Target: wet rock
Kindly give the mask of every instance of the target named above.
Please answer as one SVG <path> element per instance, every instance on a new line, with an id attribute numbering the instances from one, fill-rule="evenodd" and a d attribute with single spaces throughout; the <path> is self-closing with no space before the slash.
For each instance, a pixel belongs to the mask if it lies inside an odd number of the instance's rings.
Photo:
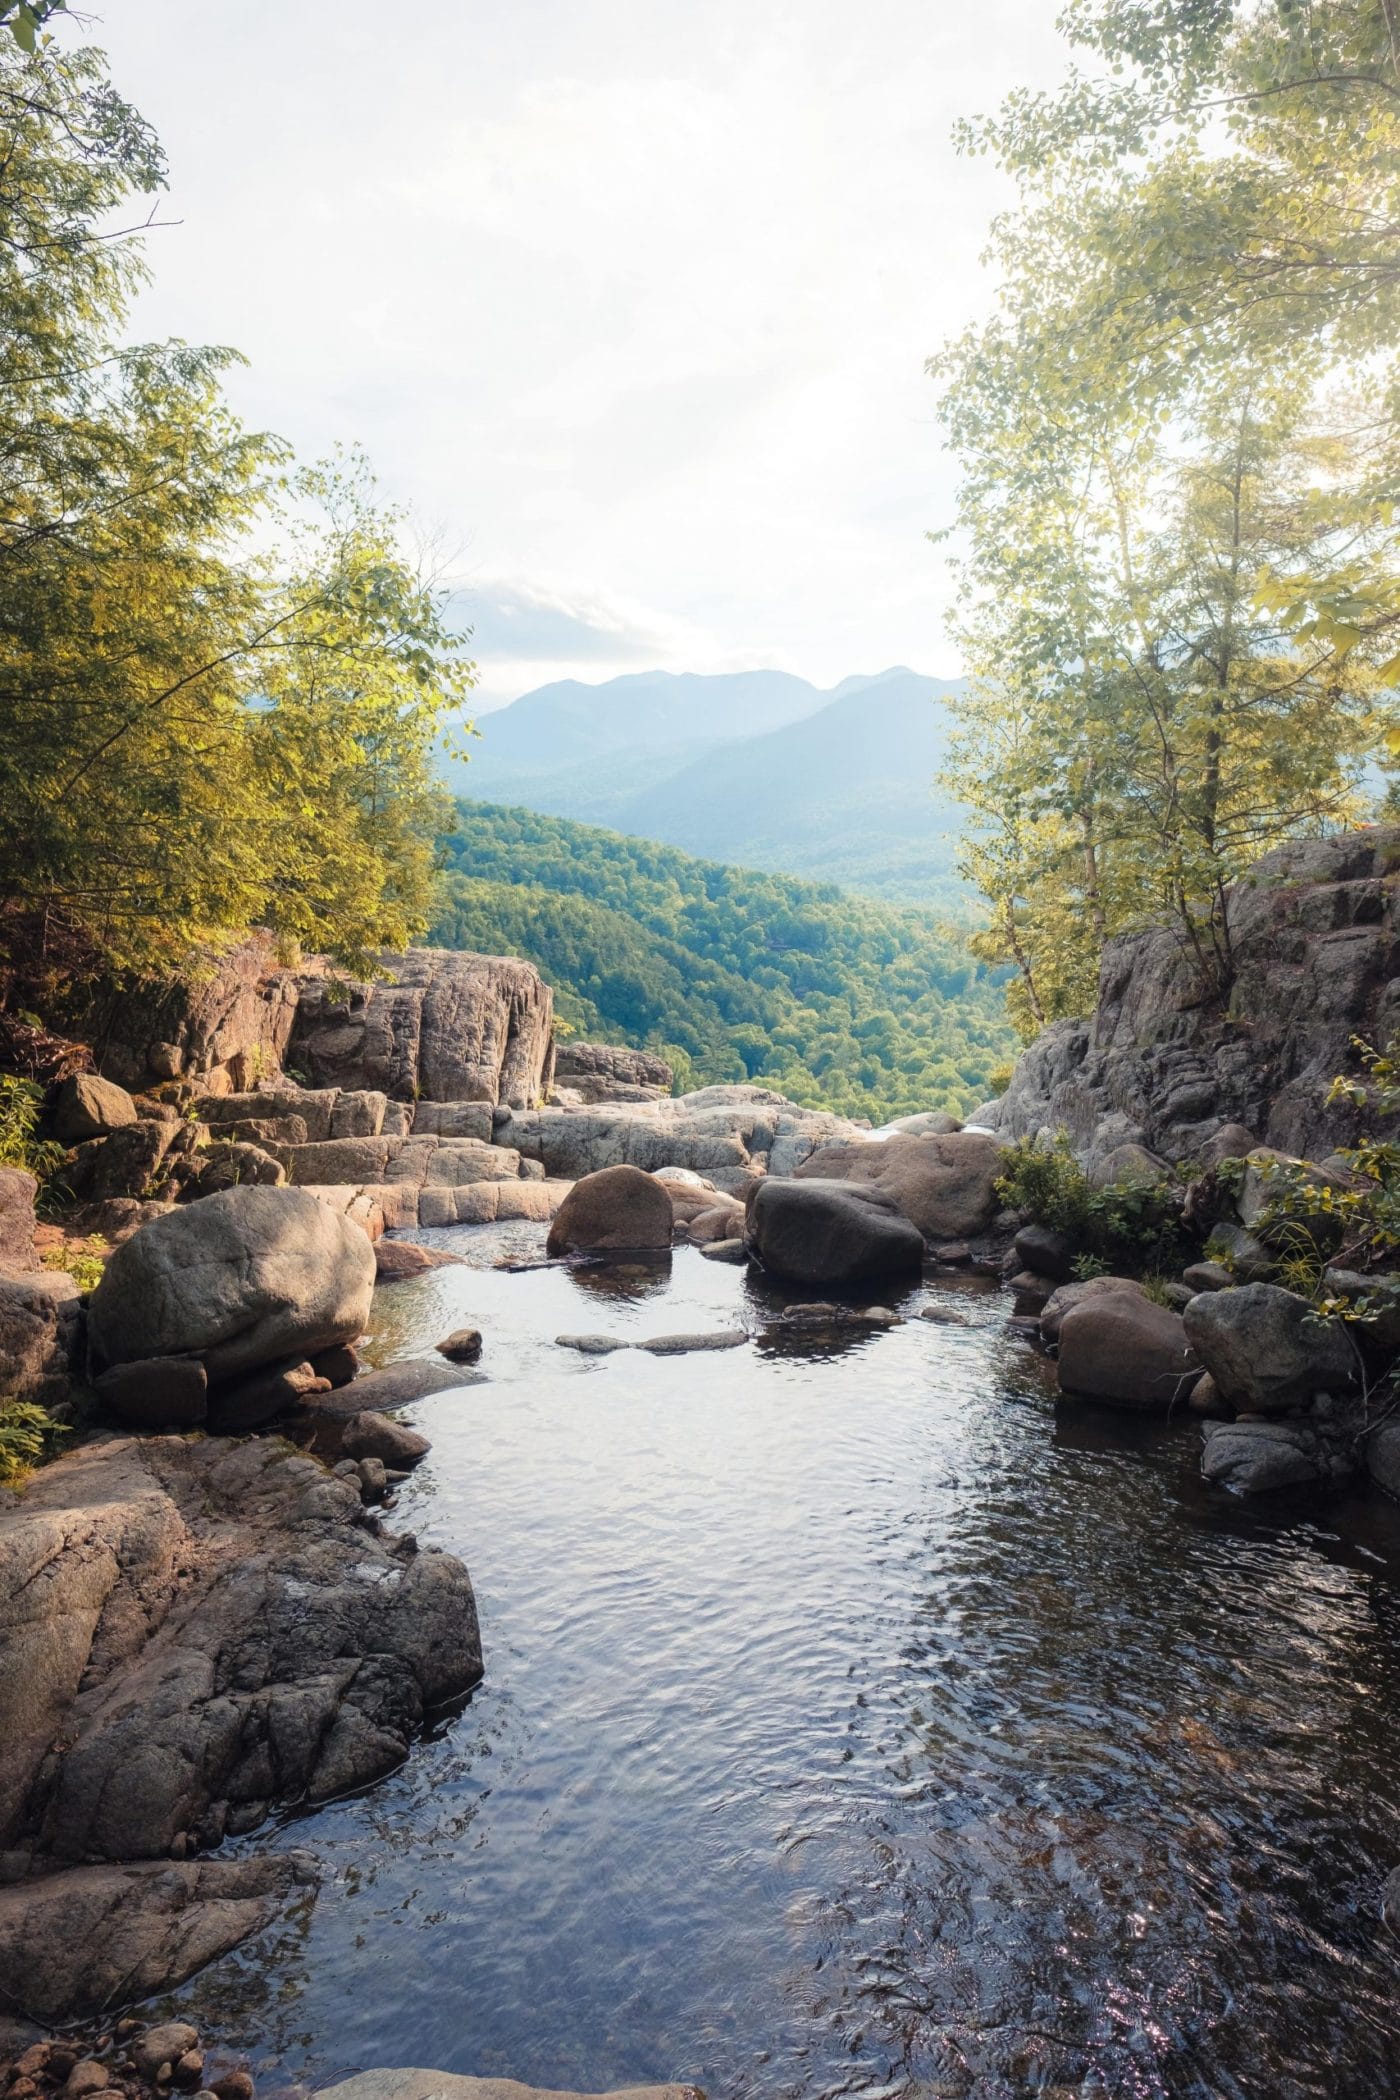
<path id="1" fill-rule="evenodd" d="M 420 1433 L 382 1414 L 366 1411 L 351 1417 L 345 1424 L 341 1440 L 341 1449 L 351 1459 L 377 1458 L 392 1471 L 407 1472 L 421 1462 L 431 1448 L 430 1440 Z"/>
<path id="2" fill-rule="evenodd" d="M 919 1317 L 925 1320 L 939 1324 L 952 1325 L 968 1325 L 966 1315 L 948 1307 L 936 1305 L 927 1305 L 920 1308 Z"/>
<path id="3" fill-rule="evenodd" d="M 1002 1146 L 997 1139 L 968 1131 L 829 1145 L 814 1153 L 796 1171 L 799 1179 L 832 1180 L 881 1189 L 928 1240 L 972 1238 L 989 1227 L 999 1208 L 994 1185 L 1002 1171 Z"/>
<path id="4" fill-rule="evenodd" d="M 1206 1480 L 1240 1494 L 1253 1495 L 1316 1483 L 1333 1484 L 1351 1475 L 1357 1464 L 1357 1441 L 1344 1427 L 1302 1417 L 1284 1420 L 1243 1419 L 1230 1422 L 1209 1422 L 1204 1429 L 1202 1472 Z"/>
<path id="5" fill-rule="evenodd" d="M 1226 1414 L 1228 1410 L 1213 1377 L 1205 1372 L 1195 1383 L 1188 1398 L 1188 1408 L 1195 1414 L 1208 1417 Z"/>
<path id="6" fill-rule="evenodd" d="M 357 1465 L 362 1500 L 367 1504 L 382 1501 L 388 1489 L 387 1469 L 382 1459 L 373 1456 L 359 1458 Z"/>
<path id="7" fill-rule="evenodd" d="M 219 2100 L 254 2100 L 254 2082 L 246 2071 L 235 2071 L 224 2074 L 210 2084 L 209 2091 Z"/>
<path id="8" fill-rule="evenodd" d="M 322 1798 L 378 1776 L 401 1760 L 427 1709 L 469 1687 L 481 1672 L 472 1586 L 462 1563 L 435 1551 L 406 1562 L 363 1527 L 358 1498 L 279 1440 L 150 1438 L 86 1445 L 41 1470 L 15 1505 L 0 1512 L 0 1653 L 26 1659 L 0 1704 L 0 1846 L 62 1860 L 167 1860 L 179 1836 L 194 1829 L 216 1844 L 231 1811 L 285 1800 Z"/>
<path id="9" fill-rule="evenodd" d="M 707 1333 L 682 1333 L 640 1340 L 635 1346 L 653 1355 L 672 1355 L 704 1351 L 726 1350 L 744 1345 L 750 1339 L 744 1330 L 723 1330 Z"/>
<path id="10" fill-rule="evenodd" d="M 1184 1404 L 1200 1373 L 1201 1363 L 1191 1349 L 1181 1315 L 1141 1295 L 1110 1293 L 1086 1298 L 1063 1315 L 1058 1334 L 1058 1374 L 1061 1391 L 1134 1409 L 1166 1411 Z"/>
<path id="11" fill-rule="evenodd" d="M 556 1345 L 589 1355 L 603 1355 L 631 1347 L 627 1341 L 604 1334 L 585 1334 L 562 1334 L 556 1337 Z"/>
<path id="12" fill-rule="evenodd" d="M 935 1245 L 932 1250 L 935 1260 L 946 1266 L 963 1266 L 972 1260 L 972 1249 L 967 1240 L 943 1241 Z"/>
<path id="13" fill-rule="evenodd" d="M 735 1201 L 727 1201 L 700 1212 L 689 1220 L 688 1233 L 691 1241 L 699 1245 L 719 1243 L 736 1238 L 742 1238 L 745 1215 L 742 1204 Z"/>
<path id="14" fill-rule="evenodd" d="M 387 1283 L 407 1279 L 447 1265 L 462 1265 L 462 1258 L 443 1249 L 429 1248 L 413 1241 L 382 1238 L 375 1243 L 374 1253 L 378 1283 Z"/>
<path id="15" fill-rule="evenodd" d="M 320 1415 L 333 1414 L 343 1419 L 366 1410 L 386 1412 L 445 1391 L 482 1382 L 482 1373 L 442 1362 L 415 1359 L 364 1372 L 351 1384 L 317 1396 L 308 1412 Z"/>
<path id="16" fill-rule="evenodd" d="M 99 1366 L 112 1366 L 155 1356 L 199 1356 L 215 1386 L 254 1370 L 354 1340 L 366 1326 L 375 1272 L 374 1251 L 361 1231 L 301 1190 L 240 1186 L 154 1219 L 113 1254 L 89 1303 L 89 1338 Z"/>
<path id="17" fill-rule="evenodd" d="M 741 1238 L 714 1240 L 700 1247 L 701 1258 L 734 1265 L 745 1265 L 749 1258 L 749 1252 L 746 1242 Z"/>
<path id="18" fill-rule="evenodd" d="M 1055 1279 L 1024 1268 L 1012 1274 L 1008 1280 L 1008 1287 L 1015 1293 L 1017 1313 L 1039 1313 L 1055 1293 L 1057 1286 Z"/>
<path id="19" fill-rule="evenodd" d="M 358 1374 L 362 1364 L 357 1351 L 351 1344 L 342 1344 L 332 1349 L 318 1352 L 310 1359 L 313 1371 L 333 1389 L 350 1384 Z"/>
<path id="20" fill-rule="evenodd" d="M 670 1247 L 674 1213 L 670 1194 L 651 1174 L 626 1164 L 605 1168 L 578 1181 L 555 1215 L 546 1246 L 550 1256 L 576 1252 L 661 1250 Z"/>
<path id="21" fill-rule="evenodd" d="M 70 1146 L 107 1135 L 138 1121 L 138 1110 L 130 1094 L 118 1084 L 93 1074 L 80 1074 L 65 1080 L 58 1090 L 52 1113 L 53 1132 L 60 1143 Z"/>
<path id="22" fill-rule="evenodd" d="M 64 2100 L 89 2100 L 89 2096 L 105 2090 L 110 2082 L 110 2075 L 105 2065 L 93 2058 L 81 2058 L 69 2073 L 63 2085 Z"/>
<path id="23" fill-rule="evenodd" d="M 1076 1251 L 1066 1236 L 1044 1225 L 1031 1224 L 1018 1229 L 1013 1242 L 1013 1250 L 1021 1268 L 1032 1271 L 1057 1283 L 1069 1281 L 1072 1277 Z"/>
<path id="24" fill-rule="evenodd" d="M 195 2050 L 199 2039 L 197 2030 L 186 2022 L 168 2021 L 147 2029 L 133 2043 L 130 2053 L 134 2067 L 150 2082 L 156 2080 L 163 2065 L 173 2068 L 186 2054 Z"/>
<path id="25" fill-rule="evenodd" d="M 304 1854 L 237 1860 L 84 1866 L 0 1888 L 0 1969 L 8 1996 L 32 2017 L 50 2024 L 97 2015 L 111 2004 L 139 2000 L 173 1988 L 254 1933 L 265 1929 L 300 1892 L 315 1884 L 315 1869 Z"/>
<path id="26" fill-rule="evenodd" d="M 1355 1380 L 1356 1358 L 1343 1327 L 1316 1321 L 1309 1301 L 1268 1283 L 1252 1283 L 1239 1288 L 1196 1296 L 1185 1310 L 1184 1323 L 1191 1344 L 1213 1376 L 1223 1398 L 1236 1408 L 1265 1414 L 1280 1413 L 1306 1404 L 1314 1393 L 1344 1388 Z"/>
<path id="27" fill-rule="evenodd" d="M 765 1180 L 754 1189 L 749 1207 L 748 1240 L 766 1271 L 784 1281 L 801 1284 L 847 1285 L 880 1275 L 920 1270 L 924 1251 L 922 1235 L 887 1192 L 860 1181 L 804 1178 L 783 1181 Z"/>
<path id="28" fill-rule="evenodd" d="M 208 1379 L 203 1363 L 194 1358 L 149 1358 L 119 1366 L 92 1380 L 93 1390 L 105 1411 L 125 1427 L 147 1430 L 190 1428 L 200 1426 L 206 1420 Z"/>
<path id="29" fill-rule="evenodd" d="M 435 1346 L 437 1352 L 453 1363 L 474 1363 L 481 1357 L 483 1342 L 480 1330 L 467 1326 L 454 1331 Z"/>

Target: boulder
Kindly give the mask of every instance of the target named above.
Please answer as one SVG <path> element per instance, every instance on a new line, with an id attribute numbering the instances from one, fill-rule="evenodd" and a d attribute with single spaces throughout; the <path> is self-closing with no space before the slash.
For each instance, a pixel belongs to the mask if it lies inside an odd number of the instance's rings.
<path id="1" fill-rule="evenodd" d="M 161 1193 L 168 1174 L 168 1155 L 183 1156 L 194 1149 L 196 1134 L 190 1127 L 143 1117 L 105 1136 L 80 1144 L 65 1170 L 65 1179 L 75 1201 L 98 1202 L 115 1197 L 147 1198 Z"/>
<path id="2" fill-rule="evenodd" d="M 746 1265 L 749 1259 L 749 1249 L 746 1241 L 740 1238 L 707 1242 L 699 1247 L 702 1258 L 733 1265 Z"/>
<path id="3" fill-rule="evenodd" d="M 1323 1290 L 1329 1296 L 1368 1306 L 1366 1316 L 1355 1323 L 1352 1331 L 1362 1347 L 1384 1360 L 1400 1351 L 1400 1278 L 1392 1274 L 1367 1274 L 1330 1266 L 1324 1273 Z"/>
<path id="4" fill-rule="evenodd" d="M 895 1119 L 888 1127 L 889 1133 L 910 1136 L 943 1135 L 953 1134 L 962 1130 L 963 1124 L 955 1117 L 943 1111 L 923 1111 Z"/>
<path id="5" fill-rule="evenodd" d="M 1076 1251 L 1066 1236 L 1045 1225 L 1033 1223 L 1019 1229 L 1013 1241 L 1013 1251 L 1021 1267 L 1059 1283 L 1067 1282 L 1072 1278 Z"/>
<path id="6" fill-rule="evenodd" d="M 47 2025 L 106 2018 L 114 2007 L 168 1993 L 253 1934 L 265 1930 L 318 1880 L 315 1865 L 307 1854 L 296 1852 L 264 1857 L 76 1867 L 0 1889 L 0 1967 L 7 1999 Z"/>
<path id="7" fill-rule="evenodd" d="M 420 1275 L 434 1269 L 450 1265 L 462 1265 L 462 1258 L 444 1249 L 432 1248 L 411 1241 L 382 1238 L 375 1243 L 374 1252 L 377 1280 L 381 1283 L 396 1282 Z"/>
<path id="8" fill-rule="evenodd" d="M 698 1352 L 727 1350 L 744 1345 L 750 1337 L 741 1328 L 709 1332 L 681 1333 L 640 1340 L 635 1346 L 649 1354 L 665 1356 Z"/>
<path id="9" fill-rule="evenodd" d="M 1213 1261 L 1202 1261 L 1188 1266 L 1183 1270 L 1183 1282 L 1194 1295 L 1207 1291 L 1216 1291 L 1233 1287 L 1235 1280 L 1230 1271 L 1221 1264 Z"/>
<path id="10" fill-rule="evenodd" d="M 465 1326 L 453 1332 L 436 1345 L 436 1351 L 450 1362 L 468 1364 L 474 1363 L 481 1357 L 483 1340 L 480 1330 L 470 1326 Z"/>
<path id="11" fill-rule="evenodd" d="M 583 1334 L 564 1334 L 556 1337 L 556 1345 L 586 1355 L 603 1355 L 626 1349 L 631 1346 L 626 1340 L 602 1334 L 587 1333 Z"/>
<path id="12" fill-rule="evenodd" d="M 1306 1405 L 1317 1391 L 1340 1391 L 1355 1381 L 1356 1355 L 1342 1325 L 1314 1320 L 1310 1301 L 1265 1282 L 1194 1297 L 1183 1316 L 1187 1335 L 1225 1400 L 1238 1409 L 1265 1414 L 1282 1413 Z"/>
<path id="13" fill-rule="evenodd" d="M 1277 1265 L 1275 1256 L 1261 1241 L 1243 1227 L 1230 1221 L 1220 1221 L 1212 1229 L 1209 1245 L 1219 1257 L 1219 1265 L 1225 1267 L 1233 1283 L 1246 1283 L 1265 1280 L 1275 1272 Z"/>
<path id="14" fill-rule="evenodd" d="M 1384 1422 L 1370 1434 L 1366 1442 L 1366 1458 L 1371 1478 L 1387 1494 L 1400 1501 L 1400 1418 Z"/>
<path id="15" fill-rule="evenodd" d="M 356 1340 L 366 1326 L 375 1274 L 374 1250 L 358 1228 L 302 1190 L 241 1186 L 156 1218 L 112 1254 L 88 1307 L 90 1345 L 99 1368 L 160 1356 L 199 1356 L 213 1385 L 228 1384 L 263 1366 Z"/>
<path id="16" fill-rule="evenodd" d="M 1267 1241 L 1272 1237 L 1267 1229 L 1259 1232 L 1269 1209 L 1281 1192 L 1280 1169 L 1292 1169 L 1312 1188 L 1344 1190 L 1352 1186 L 1350 1177 L 1332 1174 L 1311 1162 L 1291 1157 L 1272 1148 L 1257 1147 L 1248 1156 L 1236 1206 L 1240 1221 L 1248 1231 L 1257 1232 Z M 1309 1228 L 1315 1238 L 1327 1232 L 1332 1222 L 1324 1216 L 1309 1220 Z"/>
<path id="17" fill-rule="evenodd" d="M 1106 1295 L 1121 1294 L 1144 1299 L 1146 1294 L 1141 1284 L 1133 1279 L 1114 1276 L 1099 1276 L 1059 1286 L 1045 1303 L 1040 1314 L 1039 1329 L 1042 1340 L 1049 1346 L 1058 1343 L 1062 1320 L 1073 1308 Z"/>
<path id="18" fill-rule="evenodd" d="M 930 1241 L 971 1238 L 988 1230 L 999 1209 L 994 1185 L 1003 1170 L 1003 1149 L 998 1139 L 970 1132 L 916 1136 L 900 1135 L 887 1140 L 824 1146 L 796 1169 L 796 1177 L 843 1181 L 876 1187 L 892 1198 L 899 1211 Z"/>
<path id="19" fill-rule="evenodd" d="M 225 1142 L 250 1144 L 265 1148 L 299 1146 L 311 1141 L 308 1126 L 303 1115 L 289 1114 L 221 1120 L 217 1125 L 221 1137 Z"/>
<path id="20" fill-rule="evenodd" d="M 19 1169 L 0 1166 L 0 1274 L 18 1275 L 32 1273 L 40 1268 L 35 1251 L 35 1204 L 38 1186 L 35 1177 Z"/>
<path id="21" fill-rule="evenodd" d="M 318 1377 L 325 1380 L 329 1388 L 336 1389 L 351 1383 L 359 1373 L 361 1362 L 357 1350 L 351 1344 L 341 1344 L 334 1348 L 316 1353 L 311 1360 L 313 1370 Z"/>
<path id="22" fill-rule="evenodd" d="M 104 1411 L 125 1427 L 144 1431 L 199 1427 L 206 1420 L 208 1379 L 204 1364 L 194 1358 L 162 1357 L 128 1362 L 104 1373 L 91 1382 Z"/>
<path id="23" fill-rule="evenodd" d="M 472 1139 L 488 1144 L 492 1139 L 493 1114 L 492 1103 L 473 1101 L 440 1101 L 420 1100 L 413 1106 L 411 1126 L 414 1134 L 433 1135 L 450 1139 Z"/>
<path id="24" fill-rule="evenodd" d="M 569 1041 L 556 1046 L 554 1073 L 555 1081 L 573 1090 L 585 1104 L 620 1100 L 631 1101 L 670 1096 L 674 1078 L 673 1067 L 654 1053 L 617 1046 Z"/>
<path id="25" fill-rule="evenodd" d="M 725 1201 L 698 1213 L 689 1222 L 687 1229 L 691 1242 L 700 1245 L 742 1237 L 745 1219 L 744 1206 L 736 1201 Z"/>
<path id="26" fill-rule="evenodd" d="M 367 1410 L 353 1416 L 345 1423 L 341 1438 L 341 1448 L 346 1456 L 356 1459 L 375 1458 L 394 1471 L 409 1471 L 422 1461 L 431 1447 L 429 1438 L 377 1411 Z"/>
<path id="27" fill-rule="evenodd" d="M 323 1799 L 382 1775 L 400 1761 L 429 1709 L 471 1687 L 481 1670 L 472 1587 L 462 1563 L 434 1550 L 407 1551 L 363 1528 L 358 1497 L 280 1440 L 150 1438 L 86 1445 L 41 1470 L 13 1506 L 0 1511 L 0 1842 L 15 1857 L 64 1861 L 163 1860 L 191 1834 L 205 1847 L 253 1827 L 279 1802 Z"/>
<path id="28" fill-rule="evenodd" d="M 1319 1483 L 1333 1486 L 1356 1470 L 1358 1450 L 1356 1438 L 1334 1425 L 1304 1417 L 1280 1421 L 1247 1419 L 1206 1423 L 1203 1433 L 1202 1474 L 1208 1481 L 1245 1496 Z"/>
<path id="29" fill-rule="evenodd" d="M 1184 1405 L 1202 1369 L 1189 1344 L 1181 1315 L 1141 1295 L 1113 1292 L 1090 1297 L 1070 1309 L 1060 1321 L 1058 1342 L 1058 1374 L 1061 1391 L 1139 1410 L 1165 1411 Z"/>
<path id="30" fill-rule="evenodd" d="M 353 1383 L 316 1396 L 307 1413 L 344 1418 L 363 1410 L 388 1411 L 454 1388 L 481 1382 L 482 1373 L 440 1362 L 414 1359 L 363 1372 Z"/>
<path id="31" fill-rule="evenodd" d="M 1232 1122 L 1223 1125 L 1201 1144 L 1198 1159 L 1207 1170 L 1212 1170 L 1229 1160 L 1245 1158 L 1258 1147 L 1258 1140 L 1251 1131 L 1241 1124 Z"/>
<path id="32" fill-rule="evenodd" d="M 71 1146 L 108 1134 L 138 1121 L 138 1111 L 130 1094 L 119 1084 L 91 1072 L 68 1077 L 61 1085 L 54 1101 L 51 1119 L 54 1135 L 63 1145 Z"/>
<path id="33" fill-rule="evenodd" d="M 606 1168 L 577 1182 L 553 1219 L 547 1242 L 549 1255 L 606 1251 L 660 1251 L 670 1247 L 673 1217 L 671 1197 L 650 1174 L 626 1164 Z"/>
<path id="34" fill-rule="evenodd" d="M 925 1251 L 921 1232 L 900 1210 L 892 1195 L 866 1181 L 807 1179 L 761 1181 L 751 1195 L 747 1228 L 748 1244 L 766 1271 L 782 1281 L 839 1286 L 891 1274 L 919 1271 Z"/>
<path id="35" fill-rule="evenodd" d="M 293 1413 L 319 1395 L 332 1390 L 329 1379 L 320 1378 L 309 1361 L 293 1359 L 282 1364 L 264 1367 L 248 1378 L 220 1388 L 208 1400 L 208 1427 L 217 1434 L 242 1435 Z"/>
<path id="36" fill-rule="evenodd" d="M 284 1184 L 288 1176 L 281 1162 L 257 1144 L 241 1141 L 212 1143 L 203 1151 L 195 1185 L 197 1195 L 201 1197 L 243 1186 L 277 1187 Z"/>
<path id="37" fill-rule="evenodd" d="M 70 1355 L 76 1333 L 77 1287 L 71 1276 L 42 1270 L 36 1277 L 0 1277 L 0 1400 L 18 1400 L 50 1408 L 67 1400 L 69 1391 Z"/>

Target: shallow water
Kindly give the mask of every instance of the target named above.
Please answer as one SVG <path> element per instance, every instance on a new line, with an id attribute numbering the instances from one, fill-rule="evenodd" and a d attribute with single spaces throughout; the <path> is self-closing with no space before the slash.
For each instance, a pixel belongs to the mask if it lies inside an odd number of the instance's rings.
<path id="1" fill-rule="evenodd" d="M 472 1262 L 379 1293 L 374 1358 L 419 1353 L 467 1319 L 484 1329 L 489 1379 L 406 1411 L 435 1441 L 392 1521 L 464 1555 L 476 1585 L 486 1662 L 484 1684 L 393 1776 L 358 1797 L 283 1823 L 270 1842 L 313 1847 L 327 1867 L 316 1906 L 174 1996 L 214 2043 L 250 2052 L 263 2092 L 376 2064 L 420 2064 L 589 2090 L 674 2077 L 729 2095 L 1095 2093 L 1339 2100 L 1400 2092 L 1400 1943 L 1379 1922 L 1380 1881 L 1400 1859 L 1400 1513 L 1359 1500 L 1317 1521 L 1247 1511 L 1199 1485 L 1197 1435 L 1056 1404 L 1042 1367 L 1004 1331 L 1009 1299 L 974 1283 L 923 1286 L 881 1302 L 949 1311 L 828 1349 L 770 1333 L 777 1299 L 685 1248 L 663 1274 L 493 1270 L 502 1250 L 537 1251 L 537 1229 L 424 1232 Z M 735 1324 L 754 1330 L 753 1346 L 725 1354 L 583 1358 L 553 1345 L 563 1330 L 648 1335 Z"/>

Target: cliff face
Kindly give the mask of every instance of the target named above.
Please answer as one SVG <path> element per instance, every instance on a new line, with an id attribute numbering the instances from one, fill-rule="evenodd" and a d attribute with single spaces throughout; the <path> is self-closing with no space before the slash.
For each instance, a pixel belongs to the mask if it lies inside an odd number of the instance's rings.
<path id="1" fill-rule="evenodd" d="M 213 1091 L 245 1092 L 292 1066 L 319 1088 L 374 1089 L 398 1100 L 477 1101 L 523 1108 L 541 1099 L 552 1073 L 552 994 L 532 966 L 516 959 L 425 949 L 382 958 L 385 980 L 343 987 L 316 959 L 297 969 L 280 967 L 268 937 L 258 935 L 196 976 L 112 995 L 81 1018 L 93 1041 L 98 1071 L 136 1090 L 174 1077 L 195 1079 Z"/>
<path id="2" fill-rule="evenodd" d="M 1006 1095 L 978 1112 L 976 1120 L 1011 1138 L 1065 1128 L 1080 1158 L 1092 1166 L 1125 1142 L 1141 1144 L 1172 1161 L 1190 1159 L 1226 1123 L 1242 1124 L 1260 1141 L 1288 1153 L 1320 1157 L 1358 1135 L 1353 1111 L 1324 1101 L 1332 1077 L 1357 1070 L 1354 1035 L 1381 1045 L 1400 1029 L 1400 826 L 1293 844 L 1268 854 L 1227 896 L 1226 916 L 1233 975 L 1223 991 L 1204 995 L 1195 958 L 1173 931 L 1158 928 L 1114 940 L 1105 950 L 1095 1017 L 1054 1023 L 1021 1055 Z"/>

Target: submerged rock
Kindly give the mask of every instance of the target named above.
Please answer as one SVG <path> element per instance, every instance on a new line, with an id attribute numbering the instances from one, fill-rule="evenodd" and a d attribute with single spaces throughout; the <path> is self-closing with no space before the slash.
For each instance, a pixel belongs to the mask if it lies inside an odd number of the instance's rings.
<path id="1" fill-rule="evenodd" d="M 743 1329 L 695 1333 L 682 1333 L 640 1340 L 635 1347 L 654 1355 L 672 1355 L 702 1351 L 726 1350 L 744 1345 L 750 1338 Z"/>
<path id="2" fill-rule="evenodd" d="M 1316 1483 L 1333 1484 L 1351 1476 L 1358 1464 L 1357 1422 L 1328 1418 L 1296 1417 L 1281 1421 L 1250 1419 L 1208 1423 L 1204 1431 L 1202 1474 L 1207 1480 L 1241 1494 L 1251 1495 Z"/>
<path id="3" fill-rule="evenodd" d="M 603 1355 L 626 1349 L 632 1345 L 625 1340 L 604 1334 L 583 1334 L 562 1334 L 556 1337 L 556 1345 L 589 1355 Z"/>

